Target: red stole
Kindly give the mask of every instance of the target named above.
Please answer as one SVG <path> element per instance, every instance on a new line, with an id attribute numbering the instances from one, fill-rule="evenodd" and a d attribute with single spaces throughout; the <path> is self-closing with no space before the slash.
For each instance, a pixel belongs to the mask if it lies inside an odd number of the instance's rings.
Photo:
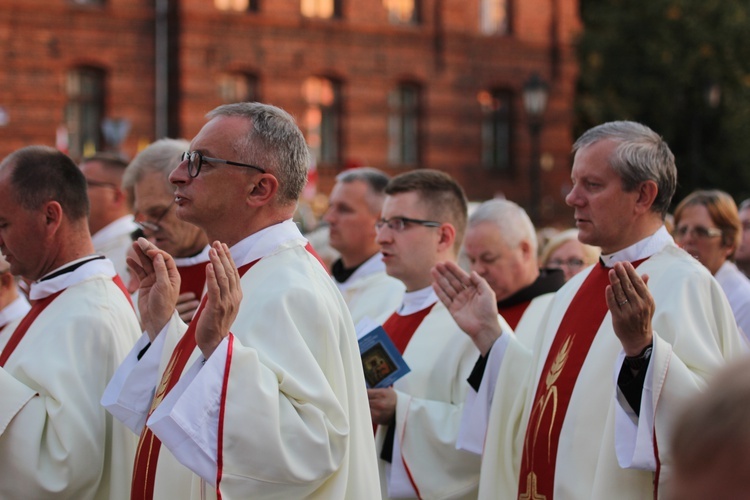
<path id="1" fill-rule="evenodd" d="M 144 426 L 140 438 L 135 458 L 131 494 L 131 499 L 153 499 L 156 472 L 161 442 L 153 433 L 148 426 Z M 165 397 L 177 383 L 191 355 L 197 346 L 195 339 L 195 332 L 199 318 L 205 306 L 207 297 L 204 296 L 196 313 L 185 332 L 175 347 L 155 393 L 148 415 L 147 420 Z M 259 259 L 237 268 L 241 278 Z"/>
<path id="2" fill-rule="evenodd" d="M 531 299 L 511 306 L 503 307 L 498 307 L 498 312 L 507 322 L 512 329 L 515 330 L 521 318 L 531 302 Z"/>
<path id="3" fill-rule="evenodd" d="M 402 316 L 394 312 L 383 325 L 384 329 L 393 342 L 395 346 L 402 355 L 413 335 L 418 327 L 434 306 L 434 303 L 429 306 L 421 310 L 408 315 Z"/>
<path id="4" fill-rule="evenodd" d="M 12 334 L 8 342 L 0 355 L 0 367 L 3 367 L 9 358 L 25 335 L 30 326 L 39 315 L 57 296 L 61 294 L 63 289 L 44 298 L 34 301 L 31 308 L 18 325 Z"/>
<path id="5" fill-rule="evenodd" d="M 206 278 L 205 268 L 209 262 L 207 259 L 207 261 L 177 268 L 181 278 L 180 293 L 193 292 L 196 298 L 202 297 Z"/>
<path id="6" fill-rule="evenodd" d="M 610 282 L 608 276 L 610 269 L 600 264 L 594 267 L 581 286 L 565 312 L 549 350 L 538 384 L 527 426 L 519 479 L 518 500 L 553 499 L 555 471 L 560 432 L 578 376 L 595 337 L 608 311 L 605 294 L 605 289 Z M 644 259 L 632 263 L 636 268 Z"/>

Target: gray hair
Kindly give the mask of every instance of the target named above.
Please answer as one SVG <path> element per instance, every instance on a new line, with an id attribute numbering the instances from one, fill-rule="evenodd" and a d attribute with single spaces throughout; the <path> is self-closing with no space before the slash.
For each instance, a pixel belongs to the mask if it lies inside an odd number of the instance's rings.
<path id="1" fill-rule="evenodd" d="M 647 126 L 631 121 L 612 121 L 589 129 L 573 145 L 573 153 L 603 139 L 619 142 L 609 160 L 611 168 L 620 176 L 624 191 L 634 191 L 640 183 L 651 180 L 657 184 L 658 192 L 651 209 L 663 217 L 666 215 L 677 185 L 677 173 L 674 156 L 664 139 Z"/>
<path id="2" fill-rule="evenodd" d="M 476 208 L 469 218 L 468 227 L 470 228 L 484 222 L 492 223 L 498 228 L 504 242 L 511 248 L 517 248 L 523 240 L 527 241 L 531 244 L 533 255 L 537 256 L 538 246 L 535 228 L 528 215 L 523 208 L 511 201 L 503 199 L 495 199 L 484 202 Z"/>
<path id="3" fill-rule="evenodd" d="M 367 185 L 368 189 L 368 204 L 372 213 L 376 215 L 380 215 L 385 196 L 385 189 L 390 179 L 389 176 L 380 170 L 372 167 L 362 167 L 358 168 L 346 170 L 336 176 L 336 181 L 344 184 L 359 181 Z"/>
<path id="4" fill-rule="evenodd" d="M 310 156 L 308 147 L 301 131 L 290 114 L 275 106 L 254 102 L 244 102 L 223 105 L 216 108 L 206 115 L 209 120 L 221 116 L 237 116 L 246 118 L 252 122 L 252 131 L 234 145 L 240 161 L 255 164 L 276 176 L 279 182 L 278 201 L 282 204 L 296 203 L 307 181 L 307 174 Z"/>
<path id="5" fill-rule="evenodd" d="M 122 187 L 132 196 L 134 186 L 146 175 L 153 172 L 162 173 L 165 187 L 168 192 L 172 192 L 174 188 L 169 180 L 169 174 L 180 164 L 180 155 L 189 150 L 189 141 L 182 139 L 163 138 L 154 142 L 141 151 L 130 163 L 123 174 Z"/>

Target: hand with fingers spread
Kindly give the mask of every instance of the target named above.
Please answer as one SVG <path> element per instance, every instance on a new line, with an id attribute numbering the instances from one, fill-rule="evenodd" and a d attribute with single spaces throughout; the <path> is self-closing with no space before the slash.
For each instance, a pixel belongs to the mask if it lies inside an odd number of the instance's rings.
<path id="1" fill-rule="evenodd" d="M 141 237 L 132 244 L 136 254 L 136 259 L 128 257 L 127 262 L 132 272 L 136 274 L 140 282 L 139 287 L 138 306 L 144 328 L 152 342 L 167 322 L 175 309 L 180 287 L 181 279 L 173 258 L 167 253 L 159 249 L 147 240 Z"/>
<path id="2" fill-rule="evenodd" d="M 242 297 L 242 292 L 240 284 L 240 276 L 227 245 L 216 241 L 211 246 L 209 253 L 210 262 L 206 267 L 206 291 L 207 301 L 204 309 L 197 321 L 196 334 L 196 342 L 206 359 L 210 356 L 218 345 L 229 333 L 230 328 L 236 318 Z"/>
<path id="3" fill-rule="evenodd" d="M 397 396 L 394 389 L 390 388 L 372 389 L 367 389 L 368 398 L 370 409 L 371 417 L 373 424 L 386 425 L 390 423 L 395 414 L 397 402 Z"/>
<path id="4" fill-rule="evenodd" d="M 445 305 L 460 328 L 470 336 L 482 355 L 486 354 L 502 332 L 498 319 L 497 304 L 494 292 L 484 279 L 475 272 L 468 274 L 456 264 L 452 262 L 438 263 L 432 270 L 433 282 L 433 288 L 441 301 Z"/>
<path id="5" fill-rule="evenodd" d="M 645 347 L 652 344 L 653 336 L 651 321 L 655 311 L 655 303 L 652 296 L 647 287 L 648 275 L 639 276 L 631 263 L 627 262 L 618 262 L 609 272 L 610 285 L 606 288 L 605 294 L 608 307 L 611 313 L 614 331 L 622 343 L 626 356 L 638 356 Z"/>
<path id="6" fill-rule="evenodd" d="M 200 304 L 200 301 L 193 292 L 186 292 L 179 295 L 177 300 L 176 309 L 180 317 L 185 323 L 189 323 L 193 317 Z"/>

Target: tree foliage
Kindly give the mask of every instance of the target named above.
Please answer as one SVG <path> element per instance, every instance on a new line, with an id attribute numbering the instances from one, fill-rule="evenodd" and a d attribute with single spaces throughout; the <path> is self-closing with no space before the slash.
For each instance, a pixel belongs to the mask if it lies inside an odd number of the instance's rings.
<path id="1" fill-rule="evenodd" d="M 578 45 L 580 68 L 577 103 L 577 133 L 605 121 L 626 119 L 638 121 L 651 127 L 667 140 L 677 159 L 679 187 L 675 202 L 697 188 L 716 188 L 726 190 L 739 201 L 750 196 L 750 0 L 580 0 L 584 30 Z"/>

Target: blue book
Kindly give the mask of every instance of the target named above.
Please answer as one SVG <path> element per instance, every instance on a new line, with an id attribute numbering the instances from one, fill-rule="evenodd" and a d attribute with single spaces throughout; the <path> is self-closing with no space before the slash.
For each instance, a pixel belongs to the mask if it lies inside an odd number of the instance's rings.
<path id="1" fill-rule="evenodd" d="M 397 380 L 408 373 L 410 369 L 382 326 L 378 326 L 358 339 L 359 346 L 367 388 L 382 388 L 391 386 Z"/>

